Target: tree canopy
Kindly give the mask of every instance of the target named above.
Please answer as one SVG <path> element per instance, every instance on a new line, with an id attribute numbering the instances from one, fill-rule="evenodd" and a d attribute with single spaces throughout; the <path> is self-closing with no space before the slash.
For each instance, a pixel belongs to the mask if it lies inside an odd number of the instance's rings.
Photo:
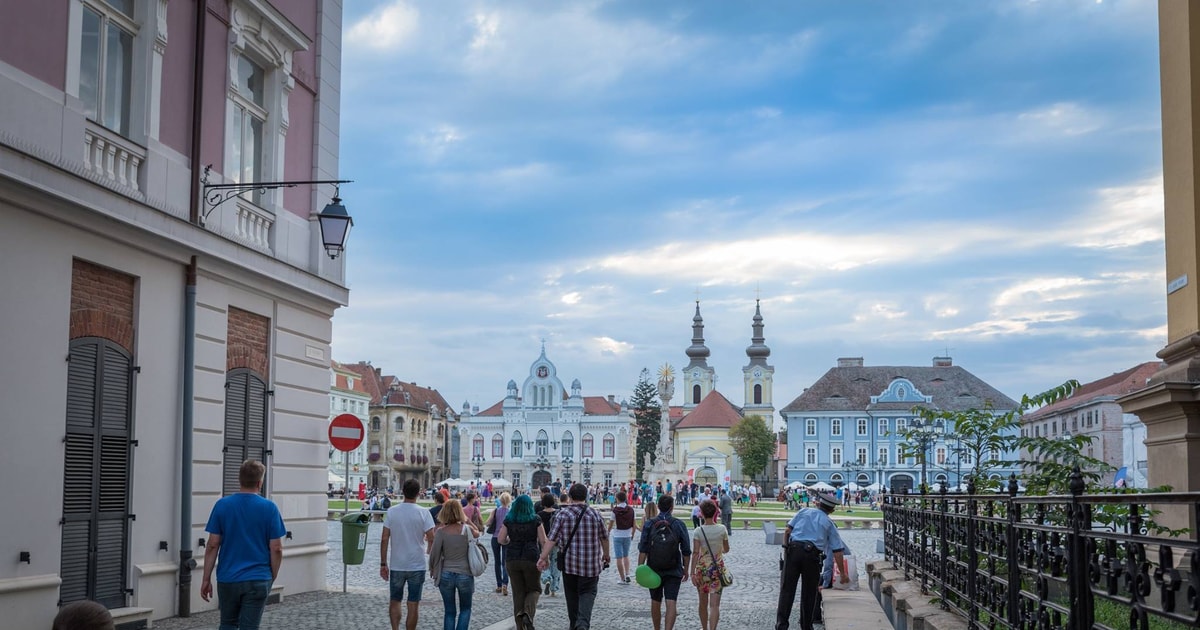
<path id="1" fill-rule="evenodd" d="M 776 447 L 776 435 L 761 415 L 751 415 L 745 417 L 732 428 L 729 433 L 730 442 L 741 461 L 743 473 L 749 475 L 751 480 L 764 472 L 771 459 Z"/>
<path id="2" fill-rule="evenodd" d="M 635 417 L 636 427 L 636 447 L 635 451 L 636 479 L 645 479 L 644 472 L 645 453 L 650 453 L 653 459 L 660 440 L 660 425 L 662 411 L 656 384 L 650 380 L 650 374 L 648 368 L 642 368 L 630 404 Z"/>

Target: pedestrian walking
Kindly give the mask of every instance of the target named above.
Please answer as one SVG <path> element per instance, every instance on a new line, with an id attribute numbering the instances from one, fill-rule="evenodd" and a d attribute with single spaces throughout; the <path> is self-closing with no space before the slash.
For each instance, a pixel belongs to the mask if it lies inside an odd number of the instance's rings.
<path id="1" fill-rule="evenodd" d="M 517 630 L 533 630 L 538 598 L 542 591 L 537 563 L 541 549 L 545 544 L 547 537 L 540 518 L 534 511 L 532 501 L 527 495 L 520 495 L 513 503 L 502 523 L 497 537 L 504 550 L 507 575 L 511 579 L 514 615 Z"/>
<path id="2" fill-rule="evenodd" d="M 561 588 L 561 574 L 557 565 L 557 556 L 559 552 L 556 548 L 550 556 L 548 565 L 542 572 L 541 578 L 545 596 L 557 597 Z M 542 522 L 544 530 L 548 533 L 551 529 L 551 525 L 554 517 L 558 513 L 557 503 L 554 496 L 547 490 L 541 495 L 540 508 L 538 515 Z"/>
<path id="3" fill-rule="evenodd" d="M 612 507 L 613 520 L 610 525 L 610 531 L 614 555 L 618 572 L 618 580 L 620 584 L 631 584 L 631 575 L 629 557 L 634 530 L 636 526 L 636 515 L 634 509 L 627 504 L 627 494 L 622 491 L 617 493 L 616 498 L 617 503 Z"/>
<path id="4" fill-rule="evenodd" d="M 689 574 L 690 558 L 692 550 L 686 525 L 680 520 L 672 516 L 674 498 L 668 494 L 658 498 L 658 515 L 644 524 L 642 534 L 639 540 L 639 565 L 646 564 L 661 577 L 661 584 L 656 588 L 650 589 L 652 619 L 654 630 L 659 630 L 663 622 L 663 600 L 666 599 L 665 614 L 665 630 L 673 630 L 677 614 L 677 600 L 683 577 Z"/>
<path id="5" fill-rule="evenodd" d="M 493 512 L 488 521 L 486 532 L 492 535 L 491 544 L 496 582 L 495 592 L 504 596 L 508 595 L 509 578 L 505 564 L 505 551 L 496 535 L 499 527 L 501 527 L 508 513 L 512 498 L 508 492 L 503 492 L 499 498 L 499 504 Z"/>
<path id="6" fill-rule="evenodd" d="M 748 491 L 749 501 L 749 506 L 754 508 L 757 504 L 759 494 L 759 490 L 756 484 L 752 482 L 749 487 Z"/>
<path id="7" fill-rule="evenodd" d="M 732 534 L 731 523 L 733 514 L 732 503 L 729 493 L 722 487 L 719 491 L 719 505 L 721 522 L 726 529 L 727 534 Z"/>
<path id="8" fill-rule="evenodd" d="M 217 581 L 217 590 L 221 630 L 257 630 L 274 580 L 278 577 L 283 555 L 282 539 L 287 533 L 277 505 L 260 495 L 266 468 L 260 461 L 250 459 L 243 462 L 239 470 L 239 492 L 221 498 L 214 505 L 205 528 L 209 536 L 205 546 L 205 557 L 200 594 L 206 603 L 214 593 L 211 578 L 215 566 Z"/>
<path id="9" fill-rule="evenodd" d="M 398 630 L 402 615 L 401 604 L 404 600 L 404 588 L 408 589 L 405 624 L 406 630 L 415 630 L 417 626 L 420 601 L 427 567 L 425 554 L 432 544 L 434 537 L 434 522 L 428 510 L 417 505 L 416 500 L 420 492 L 420 484 L 414 479 L 408 479 L 402 486 L 403 501 L 389 509 L 384 517 L 380 554 L 381 559 L 380 576 L 389 582 L 389 618 L 392 630 Z M 446 523 L 442 516 L 450 510 L 457 514 L 462 514 L 462 507 L 457 501 L 447 500 L 439 514 L 439 522 Z M 396 544 L 391 544 L 393 537 Z"/>
<path id="10" fill-rule="evenodd" d="M 819 493 L 816 497 L 818 508 L 802 508 L 788 523 L 784 539 L 784 564 L 776 614 L 775 630 L 787 630 L 796 594 L 797 582 L 800 582 L 801 611 L 800 622 L 801 630 L 813 630 L 818 604 L 818 588 L 824 554 L 832 554 L 833 560 L 841 572 L 841 583 L 849 583 L 842 551 L 844 547 L 835 524 L 829 516 L 837 507 L 839 498 L 833 493 Z"/>
<path id="11" fill-rule="evenodd" d="M 571 503 L 563 507 L 554 518 L 551 531 L 541 553 L 538 568 L 544 570 L 548 564 L 548 559 L 555 548 L 561 549 L 559 566 L 563 573 L 564 592 L 569 620 L 569 630 L 589 630 L 592 610 L 595 601 L 600 572 L 610 564 L 609 540 L 603 519 L 597 511 L 586 504 L 587 489 L 584 485 L 576 483 L 569 488 L 568 493 Z"/>
<path id="12" fill-rule="evenodd" d="M 428 563 L 429 574 L 439 589 L 444 604 L 443 630 L 468 630 L 471 614 L 474 589 L 474 577 L 471 571 L 468 555 L 468 548 L 480 534 L 470 523 L 459 503 L 452 501 L 447 503 L 439 514 L 439 520 L 442 525 L 437 531 L 431 544 Z M 414 619 L 410 614 L 409 622 Z"/>
<path id="13" fill-rule="evenodd" d="M 701 630 L 716 630 L 719 620 L 719 612 L 723 587 L 720 577 L 720 570 L 723 566 L 723 555 L 729 552 L 729 536 L 724 527 L 716 522 L 717 506 L 709 500 L 699 507 L 705 522 L 692 532 L 693 558 L 692 584 L 697 588 L 699 600 L 699 615 L 701 623 Z"/>

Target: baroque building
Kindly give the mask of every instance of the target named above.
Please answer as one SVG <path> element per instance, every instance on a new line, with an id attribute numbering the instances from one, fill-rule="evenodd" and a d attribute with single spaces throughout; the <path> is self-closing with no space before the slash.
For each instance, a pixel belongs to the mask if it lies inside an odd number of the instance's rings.
<path id="1" fill-rule="evenodd" d="M 951 357 L 935 357 L 931 367 L 901 366 L 865 366 L 862 358 L 840 358 L 835 366 L 780 411 L 787 425 L 787 481 L 811 485 L 821 482 L 837 487 L 885 488 L 897 492 L 918 488 L 921 482 L 958 486 L 975 465 L 955 440 L 953 427 L 930 427 L 932 434 L 926 446 L 926 464 L 923 468 L 917 457 L 900 458 L 901 432 L 914 426 L 914 406 L 950 411 L 981 409 L 989 402 L 998 415 L 1017 408 L 1017 403 L 963 368 L 953 365 Z M 992 470 L 994 476 L 1006 477 L 1016 468 Z M 998 454 L 998 459 L 1014 459 L 1015 453 Z"/>
<path id="2" fill-rule="evenodd" d="M 635 431 L 632 414 L 624 402 L 617 403 L 615 396 L 583 396 L 580 379 L 574 379 L 568 390 L 559 378 L 556 365 L 547 358 L 543 343 L 541 354 L 534 360 L 520 386 L 513 379 L 507 383 L 506 394 L 502 400 L 481 411 L 464 402 L 459 425 L 460 474 L 480 482 L 500 478 L 521 489 L 541 487 L 559 481 L 565 485 L 575 481 L 610 484 L 630 480 L 633 475 L 633 438 Z"/>

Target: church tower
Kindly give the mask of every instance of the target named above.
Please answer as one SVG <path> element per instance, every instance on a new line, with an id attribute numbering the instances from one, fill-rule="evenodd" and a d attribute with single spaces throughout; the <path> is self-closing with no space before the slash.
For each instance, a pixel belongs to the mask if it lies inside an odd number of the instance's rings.
<path id="1" fill-rule="evenodd" d="M 772 399 L 772 391 L 774 368 L 766 363 L 771 351 L 765 344 L 765 338 L 763 332 L 763 320 L 758 299 L 756 301 L 756 310 L 753 319 L 751 345 L 745 350 L 750 362 L 743 368 L 744 380 L 744 416 L 759 415 L 766 419 L 769 427 L 774 428 L 774 409 Z"/>
<path id="2" fill-rule="evenodd" d="M 715 370 L 706 363 L 711 351 L 704 345 L 703 328 L 703 319 L 700 313 L 699 299 L 697 300 L 695 314 L 693 320 L 693 334 L 692 345 L 686 350 L 686 354 L 689 358 L 689 364 L 683 369 L 684 383 L 684 399 L 683 410 L 689 411 L 701 402 L 715 387 Z"/>

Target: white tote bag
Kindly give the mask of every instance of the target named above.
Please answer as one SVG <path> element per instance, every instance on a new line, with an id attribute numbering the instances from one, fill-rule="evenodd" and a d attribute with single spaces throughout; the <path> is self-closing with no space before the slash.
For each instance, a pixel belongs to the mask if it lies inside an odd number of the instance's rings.
<path id="1" fill-rule="evenodd" d="M 487 553 L 485 549 L 476 536 L 472 536 L 469 526 L 463 523 L 462 528 L 463 535 L 467 540 L 469 566 L 472 575 L 477 577 L 482 575 L 487 569 L 488 560 Z"/>

